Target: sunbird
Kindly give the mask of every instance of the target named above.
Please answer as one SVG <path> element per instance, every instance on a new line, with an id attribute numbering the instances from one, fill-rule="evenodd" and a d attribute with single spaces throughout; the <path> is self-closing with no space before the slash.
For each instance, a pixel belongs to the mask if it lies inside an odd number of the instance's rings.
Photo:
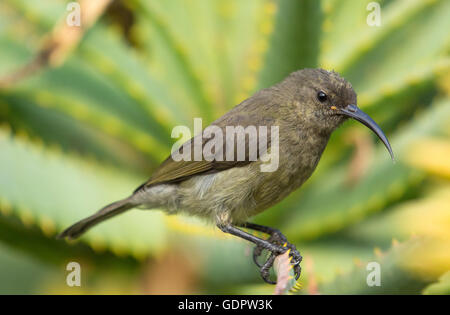
<path id="1" fill-rule="evenodd" d="M 351 84 L 335 72 L 321 69 L 303 69 L 292 73 L 281 82 L 271 87 L 260 90 L 211 124 L 225 133 L 227 126 L 239 127 L 264 126 L 269 130 L 276 126 L 278 135 L 274 142 L 271 135 L 265 138 L 267 146 L 258 146 L 256 154 L 250 154 L 250 146 L 256 142 L 248 135 L 244 135 L 245 155 L 241 158 L 236 159 L 236 143 L 225 143 L 211 151 L 215 158 L 175 160 L 172 154 L 156 169 L 150 179 L 134 191 L 129 197 L 106 206 L 92 215 L 74 224 L 60 234 L 60 238 L 75 239 L 97 224 L 133 208 L 150 209 L 161 209 L 169 214 L 183 213 L 204 218 L 216 225 L 222 231 L 254 243 L 253 259 L 257 266 L 264 281 L 274 283 L 270 278 L 270 269 L 273 265 L 275 258 L 288 250 L 296 279 L 300 277 L 302 256 L 293 244 L 277 229 L 248 222 L 250 218 L 278 203 L 299 187 L 311 176 L 317 165 L 333 131 L 350 117 L 357 120 L 372 130 L 384 144 L 393 160 L 392 148 L 381 128 L 365 113 L 357 107 L 357 96 Z M 196 142 L 203 148 L 210 147 L 213 137 L 207 138 L 197 135 L 183 144 L 180 152 L 194 147 Z M 270 171 L 262 171 L 262 166 L 267 163 L 267 157 L 277 152 L 277 168 Z M 257 237 L 246 230 L 258 231 L 267 234 L 266 238 Z M 265 249 L 269 254 L 265 262 L 260 263 L 259 258 Z M 233 149 L 232 159 L 223 159 Z"/>

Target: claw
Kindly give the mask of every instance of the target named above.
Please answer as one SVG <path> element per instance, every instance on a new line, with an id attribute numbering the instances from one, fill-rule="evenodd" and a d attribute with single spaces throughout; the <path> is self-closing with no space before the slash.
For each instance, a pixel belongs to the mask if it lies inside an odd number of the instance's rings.
<path id="1" fill-rule="evenodd" d="M 262 263 L 261 265 L 258 261 L 258 257 L 262 254 L 262 248 L 258 246 L 256 246 L 253 251 L 253 260 L 256 265 L 260 268 L 262 267 Z"/>
<path id="2" fill-rule="evenodd" d="M 261 276 L 266 283 L 272 284 L 276 284 L 277 283 L 269 279 L 270 273 L 269 271 L 273 264 L 275 259 L 275 255 L 272 253 L 269 257 L 265 264 L 261 267 L 260 272 Z"/>
<path id="3" fill-rule="evenodd" d="M 298 280 L 301 274 L 301 267 L 297 265 L 295 269 L 294 270 L 295 276 L 295 280 Z"/>
<path id="4" fill-rule="evenodd" d="M 261 277 L 266 283 L 273 284 L 277 284 L 270 279 L 270 269 L 273 265 L 276 256 L 280 255 L 288 251 L 290 265 L 290 269 L 294 269 L 294 276 L 297 281 L 301 274 L 301 269 L 300 264 L 302 260 L 302 257 L 294 245 L 288 242 L 285 236 L 280 233 L 273 233 L 267 240 L 272 244 L 277 246 L 278 248 L 275 252 L 271 252 L 268 258 L 264 264 L 262 264 L 257 260 L 262 254 L 264 249 L 260 246 L 255 246 L 253 253 L 253 260 L 260 270 Z"/>

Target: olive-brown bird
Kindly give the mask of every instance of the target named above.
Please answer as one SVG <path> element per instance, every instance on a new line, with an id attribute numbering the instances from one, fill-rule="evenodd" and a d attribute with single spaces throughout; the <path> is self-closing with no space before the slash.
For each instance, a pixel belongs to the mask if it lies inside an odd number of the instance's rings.
<path id="1" fill-rule="evenodd" d="M 300 263 L 302 258 L 296 249 L 279 230 L 247 222 L 249 218 L 265 210 L 279 202 L 303 184 L 311 175 L 318 163 L 332 132 L 350 116 L 368 127 L 380 138 L 393 158 L 391 146 L 379 126 L 366 114 L 357 107 L 357 96 L 350 83 L 336 73 L 320 69 L 304 69 L 293 73 L 280 83 L 260 91 L 238 105 L 213 123 L 226 134 L 226 126 L 266 126 L 270 131 L 275 125 L 278 129 L 278 137 L 275 144 L 271 135 L 267 137 L 267 147 L 259 147 L 255 158 L 249 153 L 252 140 L 249 134 L 245 138 L 245 155 L 243 159 L 236 158 L 234 151 L 237 145 L 227 143 L 222 146 L 223 150 L 217 150 L 213 153 L 226 155 L 233 148 L 232 159 L 197 159 L 190 161 L 175 161 L 172 155 L 163 162 L 148 181 L 142 185 L 129 197 L 106 206 L 91 216 L 76 223 L 61 233 L 59 237 L 76 238 L 98 223 L 136 207 L 147 209 L 162 209 L 169 214 L 185 213 L 206 218 L 215 224 L 223 231 L 252 242 L 256 245 L 253 255 L 254 261 L 260 268 L 261 277 L 267 282 L 273 283 L 269 278 L 269 271 L 276 257 L 289 249 L 297 279 L 301 273 Z M 196 138 L 201 137 L 200 146 L 205 148 L 213 137 L 205 138 L 200 134 L 184 144 L 180 152 L 196 145 Z M 267 162 L 267 156 L 277 152 L 277 168 L 271 171 L 262 171 L 261 166 Z M 243 228 L 259 231 L 268 235 L 268 239 L 263 239 L 246 232 Z M 258 263 L 258 258 L 264 249 L 271 253 L 265 264 Z"/>

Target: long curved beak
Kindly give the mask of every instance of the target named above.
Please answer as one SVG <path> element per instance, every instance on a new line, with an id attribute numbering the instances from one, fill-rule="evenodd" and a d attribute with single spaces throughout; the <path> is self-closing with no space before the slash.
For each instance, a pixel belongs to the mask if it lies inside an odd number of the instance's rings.
<path id="1" fill-rule="evenodd" d="M 384 133 L 378 125 L 372 118 L 357 107 L 356 105 L 351 104 L 342 109 L 338 110 L 342 114 L 352 118 L 360 122 L 366 126 L 373 131 L 384 144 L 388 151 L 393 161 L 395 161 L 394 155 L 392 149 L 388 140 Z"/>

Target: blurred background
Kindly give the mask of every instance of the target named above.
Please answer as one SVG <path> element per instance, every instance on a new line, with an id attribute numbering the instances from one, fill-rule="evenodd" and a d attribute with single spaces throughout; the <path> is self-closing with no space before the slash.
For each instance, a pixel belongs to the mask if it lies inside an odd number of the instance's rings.
<path id="1" fill-rule="evenodd" d="M 255 222 L 280 228 L 304 255 L 301 289 L 285 292 L 299 294 L 384 294 L 450 294 L 450 35 L 450 0 L 377 0 L 381 8 L 381 26 L 368 26 L 368 1 L 336 0 L 130 0 L 80 0 L 81 26 L 68 26 L 67 17 L 77 9 L 62 0 L 1 0 L 0 5 L 0 293 L 127 294 L 179 293 L 240 294 L 272 293 L 275 287 L 263 283 L 251 258 L 252 246 L 191 218 L 164 215 L 157 211 L 131 211 L 96 227 L 76 242 L 55 241 L 56 233 L 108 203 L 128 195 L 151 175 L 153 169 L 170 153 L 172 128 L 177 125 L 193 126 L 193 117 L 200 117 L 208 124 L 256 91 L 280 81 L 291 72 L 308 66 L 335 70 L 351 82 L 358 95 L 358 105 L 378 122 L 390 140 L 398 161 L 394 165 L 380 142 L 365 127 L 351 121 L 335 132 L 313 177 L 298 191 L 278 205 L 255 218 Z M 81 264 L 81 287 L 66 286 L 67 263 L 75 261 Z M 369 287 L 366 283 L 368 261 L 381 263 L 381 286 Z"/>

